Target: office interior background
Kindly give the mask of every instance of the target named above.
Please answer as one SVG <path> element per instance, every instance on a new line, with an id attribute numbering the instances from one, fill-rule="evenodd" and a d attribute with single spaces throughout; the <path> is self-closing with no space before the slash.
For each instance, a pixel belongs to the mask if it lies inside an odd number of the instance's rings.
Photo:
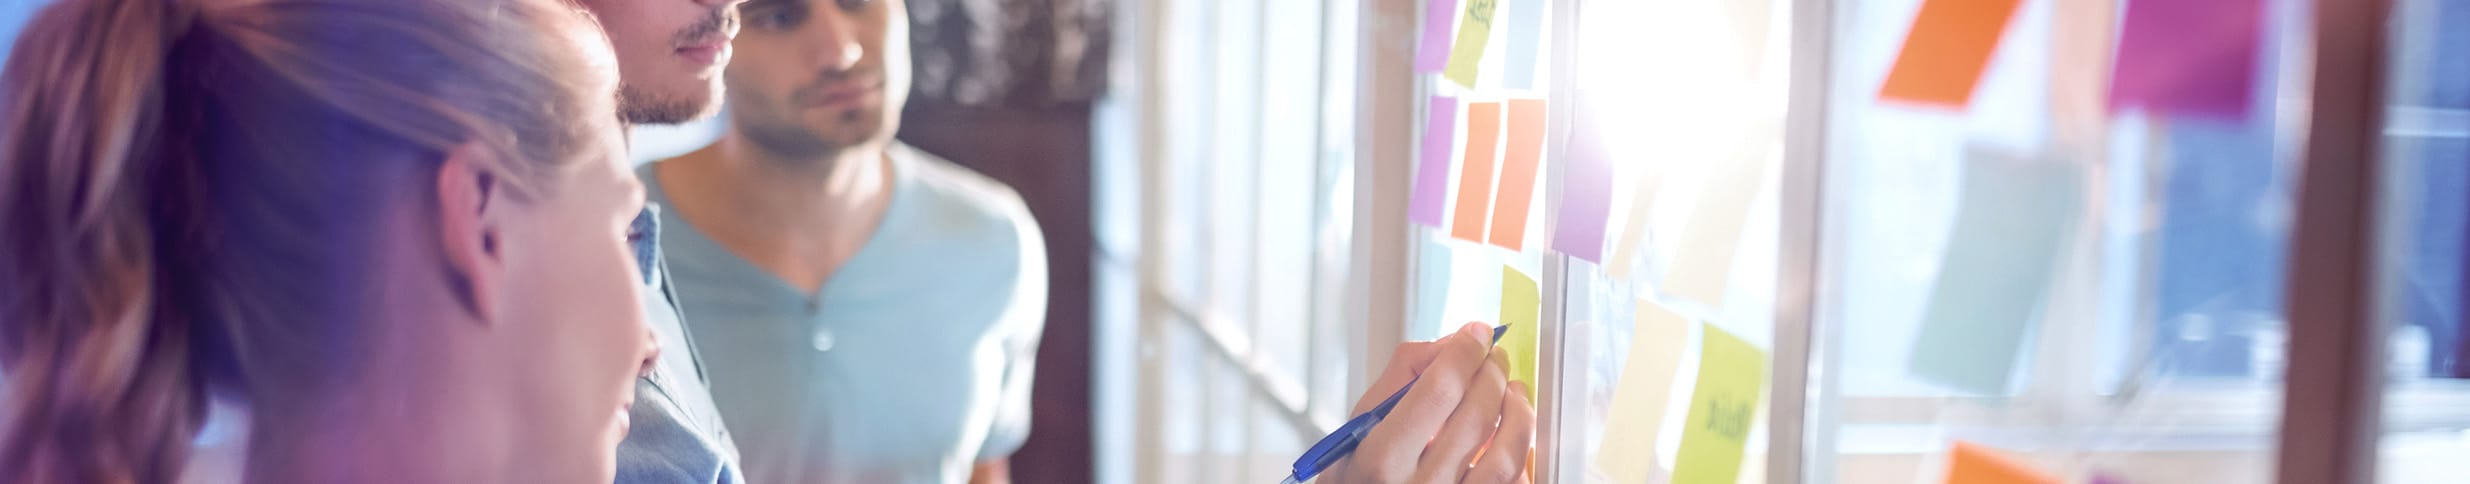
<path id="1" fill-rule="evenodd" d="M 899 138 L 1014 186 L 1044 227 L 1052 272 L 1047 331 L 1038 355 L 1032 438 L 1011 461 L 1020 483 L 1275 483 L 1307 446 L 1340 423 L 1397 342 L 1430 339 L 1462 322 L 1533 318 L 1541 341 L 1530 356 L 1544 428 L 1538 442 L 1537 483 L 1629 483 L 1682 475 L 1699 482 L 1959 483 L 1979 461 L 2009 464 L 2060 482 L 2176 483 L 2462 482 L 2470 467 L 2470 131 L 2470 0 L 909 0 L 918 81 Z M 1717 450 L 1689 428 L 1701 397 L 1735 377 L 1758 403 L 1745 440 Z M 660 159 L 709 143 L 719 124 L 638 130 L 635 158 Z M 0 42 L 46 0 L 0 0 Z M 1744 342 L 1758 357 L 1740 367 L 1705 350 L 1715 340 Z M 1468 52 L 1469 6 L 1500 4 Z M 2137 75 L 2180 89 L 2139 90 Z M 2169 30 L 2149 18 L 2195 19 Z"/>

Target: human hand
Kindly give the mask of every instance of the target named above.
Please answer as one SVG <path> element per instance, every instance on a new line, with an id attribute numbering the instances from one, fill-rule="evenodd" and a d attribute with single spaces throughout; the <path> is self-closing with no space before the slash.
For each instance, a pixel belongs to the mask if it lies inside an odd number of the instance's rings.
<path id="1" fill-rule="evenodd" d="M 1451 483 L 1490 484 L 1523 484 L 1530 481 L 1525 473 L 1535 428 L 1535 413 L 1522 384 L 1507 379 L 1507 355 L 1491 350 L 1492 327 L 1472 322 L 1458 332 L 1437 341 L 1400 344 L 1384 370 L 1355 405 L 1355 414 L 1364 413 L 1410 382 L 1417 382 L 1384 421 L 1374 427 L 1351 455 L 1320 482 L 1327 484 Z"/>

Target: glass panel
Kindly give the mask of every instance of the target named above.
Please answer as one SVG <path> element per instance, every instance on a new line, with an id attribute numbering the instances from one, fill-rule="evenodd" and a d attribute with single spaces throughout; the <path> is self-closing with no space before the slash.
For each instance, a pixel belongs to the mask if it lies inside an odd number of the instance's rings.
<path id="1" fill-rule="evenodd" d="M 1832 391 L 1812 425 L 1834 439 L 1811 451 L 1819 482 L 1904 483 L 1944 476 L 1960 441 L 2019 459 L 2043 473 L 2078 483 L 2102 475 L 2125 482 L 2263 482 L 2270 477 L 2285 342 L 2280 303 L 2304 90 L 2306 6 L 2303 0 L 2262 0 L 2261 38 L 2221 38 L 2223 45 L 2256 45 L 2252 97 L 2222 102 L 2228 112 L 2188 109 L 2106 108 L 2113 59 L 2138 47 L 2117 45 L 2134 2 L 2020 2 L 1966 105 L 1932 106 L 1881 98 L 1882 86 L 1924 8 L 1922 0 L 1838 2 L 1825 159 L 1818 320 L 1832 334 L 1816 371 Z"/>
<path id="2" fill-rule="evenodd" d="M 2378 473 L 2382 482 L 2439 482 L 2470 474 L 2470 438 L 2470 379 L 2470 339 L 2464 336 L 2465 284 L 2465 234 L 2470 232 L 2470 66 L 2457 61 L 2470 53 L 2470 18 L 2470 2 L 2428 0 L 2397 0 L 2394 4 L 2388 108 L 2384 130 L 2384 178 L 2382 182 L 2379 318 L 2387 330 L 2388 375 Z"/>
<path id="3" fill-rule="evenodd" d="M 1786 92 L 1789 1 L 1727 0 L 1720 2 L 1587 2 L 1577 30 L 1576 84 L 1582 108 L 1574 114 L 1570 153 L 1598 149 L 1611 163 L 1613 193 L 1603 251 L 1597 261 L 1568 257 L 1561 398 L 1568 399 L 1561 443 L 1564 482 L 1640 483 L 1688 480 L 1675 475 L 1714 476 L 1716 482 L 1765 483 L 1767 388 L 1749 401 L 1725 402 L 1707 388 L 1729 381 L 1701 378 L 1734 369 L 1756 377 L 1771 364 L 1778 247 L 1778 189 Z M 1691 442 L 1683 436 L 1703 430 L 1702 419 L 1735 408 L 1742 413 L 1740 460 L 1683 456 L 1704 445 L 1723 447 L 1722 440 Z M 1762 353 L 1751 357 L 1761 369 L 1703 359 L 1717 335 L 1730 335 Z"/>

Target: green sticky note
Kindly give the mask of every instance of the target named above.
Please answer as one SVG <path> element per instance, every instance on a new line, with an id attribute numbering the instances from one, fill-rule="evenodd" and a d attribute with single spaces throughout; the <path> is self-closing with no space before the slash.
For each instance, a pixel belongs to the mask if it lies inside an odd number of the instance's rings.
<path id="1" fill-rule="evenodd" d="M 1537 282 L 1514 268 L 1504 266 L 1502 289 L 1500 323 L 1508 326 L 1508 331 L 1495 346 L 1498 350 L 1506 352 L 1511 379 L 1524 383 L 1529 402 L 1533 402 L 1537 391 L 1536 382 L 1538 326 L 1540 318 L 1540 290 Z"/>
<path id="2" fill-rule="evenodd" d="M 1444 70 L 1445 77 L 1469 88 L 1475 87 L 1478 79 L 1479 67 L 1491 35 L 1493 19 L 1497 18 L 1499 3 L 1504 0 L 1467 0 L 1464 5 L 1464 11 L 1452 51 Z"/>
<path id="3" fill-rule="evenodd" d="M 1734 484 L 1741 470 L 1745 447 L 1762 395 L 1766 373 L 1766 355 L 1760 349 L 1715 326 L 1702 324 L 1704 334 L 1697 381 L 1683 429 L 1671 483 L 1676 484 Z"/>
<path id="4" fill-rule="evenodd" d="M 1975 395 L 2007 395 L 2023 358 L 2026 338 L 2034 332 L 2064 254 L 2064 244 L 2072 235 L 2081 195 L 2079 169 L 2070 164 L 1996 153 L 1976 148 L 1964 166 L 1962 200 L 1907 367 L 1914 377 Z"/>

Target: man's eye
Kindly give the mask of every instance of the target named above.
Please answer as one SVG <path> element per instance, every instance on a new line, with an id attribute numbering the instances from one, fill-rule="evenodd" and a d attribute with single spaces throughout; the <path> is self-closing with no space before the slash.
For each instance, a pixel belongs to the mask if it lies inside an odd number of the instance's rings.
<path id="1" fill-rule="evenodd" d="M 794 27 L 803 17 L 797 12 L 775 9 L 751 13 L 747 15 L 745 19 L 747 26 L 761 29 L 778 30 Z"/>
<path id="2" fill-rule="evenodd" d="M 866 7 L 874 3 L 874 0 L 840 0 L 839 3 L 844 10 L 858 10 Z"/>

